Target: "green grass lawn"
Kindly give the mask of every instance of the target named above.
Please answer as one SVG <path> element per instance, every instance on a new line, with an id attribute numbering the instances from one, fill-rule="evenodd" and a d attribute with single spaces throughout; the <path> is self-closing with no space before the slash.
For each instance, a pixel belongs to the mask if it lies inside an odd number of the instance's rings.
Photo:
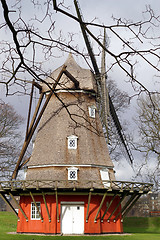
<path id="1" fill-rule="evenodd" d="M 160 217 L 129 217 L 124 219 L 124 232 L 133 233 L 155 233 L 160 234 Z"/>
<path id="2" fill-rule="evenodd" d="M 15 234 L 17 235 L 9 234 L 6 233 L 10 232 L 15 232 L 16 230 L 17 219 L 16 218 L 12 213 L 4 212 L 0 212 L 0 240 L 46 240 L 50 239 L 57 240 L 75 240 L 75 238 L 78 240 L 131 240 L 160 240 L 160 217 L 158 218 L 126 218 L 124 221 L 124 231 L 129 233 L 133 233 L 130 235 L 120 235 L 106 236 L 108 235 L 102 236 L 51 236 L 47 236 L 27 235 Z"/>

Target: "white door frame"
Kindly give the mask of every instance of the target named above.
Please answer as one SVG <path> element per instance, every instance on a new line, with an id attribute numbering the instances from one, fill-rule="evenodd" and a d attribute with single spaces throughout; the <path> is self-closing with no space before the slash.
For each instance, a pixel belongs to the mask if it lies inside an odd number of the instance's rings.
<path id="1" fill-rule="evenodd" d="M 84 202 L 80 201 L 82 202 L 78 201 L 80 202 L 76 201 L 78 202 L 74 201 L 74 202 L 65 201 L 61 201 L 60 205 L 61 203 L 61 234 L 62 232 L 62 207 L 65 206 L 69 205 L 70 206 L 80 206 L 78 205 L 83 206 L 83 211 L 84 209 Z M 84 216 L 83 218 L 83 224 L 84 224 Z M 84 229 L 84 225 L 83 225 L 83 229 Z"/>

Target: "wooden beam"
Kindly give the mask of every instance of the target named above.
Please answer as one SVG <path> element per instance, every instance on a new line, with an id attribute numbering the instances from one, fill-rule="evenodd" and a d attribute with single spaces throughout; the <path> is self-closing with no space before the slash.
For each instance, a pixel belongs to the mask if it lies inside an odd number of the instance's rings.
<path id="1" fill-rule="evenodd" d="M 9 207 L 11 210 L 12 212 L 13 210 L 13 212 L 19 220 L 18 214 L 14 208 L 8 200 L 4 194 L 0 193 L 1 198 L 2 198 Z"/>
<path id="2" fill-rule="evenodd" d="M 37 104 L 31 121 L 28 132 L 28 136 L 29 134 L 30 133 L 33 126 L 37 117 L 38 113 L 40 109 L 40 107 L 42 103 L 42 101 L 44 97 L 44 93 L 41 93 Z"/>
<path id="3" fill-rule="evenodd" d="M 47 97 L 45 102 L 38 116 L 39 117 L 37 117 L 38 111 L 34 114 L 37 114 L 33 116 L 33 122 L 31 122 L 30 127 L 28 131 L 28 135 L 27 139 L 24 143 L 18 160 L 14 171 L 12 177 L 12 179 L 15 179 L 17 175 L 18 171 L 18 168 L 22 160 L 27 148 L 34 133 L 44 112 L 47 106 L 50 99 L 51 98 L 56 87 L 66 68 L 66 66 L 64 65 L 57 78 L 54 84 L 53 83 L 53 87 L 50 92 L 50 93 Z M 36 116 L 37 118 L 37 120 L 36 121 Z M 43 93 L 42 93 L 43 95 L 45 94 Z"/>
<path id="4" fill-rule="evenodd" d="M 50 223 L 51 221 L 51 219 L 48 208 L 46 201 L 44 192 L 42 192 L 43 200 L 44 201 L 47 212 L 49 220 Z"/>
<path id="5" fill-rule="evenodd" d="M 26 134 L 26 141 L 28 137 L 28 131 L 30 120 L 31 111 L 32 107 L 32 101 L 33 97 L 34 85 L 35 80 L 32 81 L 32 86 L 30 95 L 30 99 L 29 108 L 27 121 Z"/>
<path id="6" fill-rule="evenodd" d="M 77 16 L 79 20 L 80 25 L 84 40 L 89 54 L 91 61 L 97 77 L 98 82 L 101 84 L 100 81 L 100 72 L 96 61 L 95 56 L 92 49 L 88 36 L 86 32 L 86 27 L 82 20 L 82 17 L 79 9 L 78 4 L 76 0 L 74 0 L 74 4 L 76 9 L 77 15 Z"/>
<path id="7" fill-rule="evenodd" d="M 114 222 L 122 212 L 124 212 L 127 207 L 128 205 L 129 207 L 129 205 L 137 195 L 136 193 L 132 195 L 129 199 L 121 210 L 116 216 L 114 219 Z"/>
<path id="8" fill-rule="evenodd" d="M 58 201 L 58 197 L 57 190 L 55 191 L 56 197 L 56 205 L 57 219 L 59 223 L 59 214 Z"/>
<path id="9" fill-rule="evenodd" d="M 101 219 L 102 222 L 104 218 L 111 205 L 115 198 L 116 198 L 117 194 L 115 194 L 109 203 L 109 204 L 106 209 Z"/>
<path id="10" fill-rule="evenodd" d="M 65 69 L 64 73 L 74 84 L 76 89 L 79 89 L 79 81 L 78 81 L 66 70 Z"/>
<path id="11" fill-rule="evenodd" d="M 142 185 L 139 191 L 139 193 L 143 193 L 144 185 Z"/>
<path id="12" fill-rule="evenodd" d="M 128 193 L 125 193 L 122 198 L 121 198 L 119 202 L 113 211 L 110 215 L 108 219 L 107 218 L 108 222 L 110 219 L 116 211 L 120 205 L 122 201 L 123 201 L 127 194 Z"/>
<path id="13" fill-rule="evenodd" d="M 89 209 L 91 197 L 92 192 L 90 190 L 88 198 L 88 203 L 86 217 L 86 222 L 88 222 L 88 219 Z"/>
<path id="14" fill-rule="evenodd" d="M 36 82 L 34 82 L 34 86 L 38 88 L 40 91 L 41 93 L 42 89 L 42 86 L 40 85 Z"/>
<path id="15" fill-rule="evenodd" d="M 25 218 L 28 223 L 28 218 L 21 207 L 18 203 L 14 196 L 9 192 L 9 194 L 19 209 Z"/>
<path id="16" fill-rule="evenodd" d="M 106 197 L 107 193 L 106 192 L 103 196 L 103 197 L 98 210 L 96 216 L 94 220 L 95 223 L 97 220 L 98 215 L 102 207 L 104 201 Z"/>
<path id="17" fill-rule="evenodd" d="M 138 195 L 130 205 L 125 211 L 126 212 L 122 213 L 122 217 L 124 217 L 130 210 L 135 203 L 141 196 L 141 195 L 142 194 Z"/>
<path id="18" fill-rule="evenodd" d="M 19 167 L 18 170 L 20 170 L 24 165 L 28 163 L 31 157 L 27 158 Z"/>
<path id="19" fill-rule="evenodd" d="M 34 126 L 31 126 L 29 130 L 29 134 L 32 136 L 28 138 L 31 138 L 33 135 L 35 130 L 38 125 L 41 118 L 50 100 L 57 85 L 65 70 L 66 70 L 66 66 L 64 65 L 57 78 L 54 84 L 53 83 L 53 87 L 50 92 L 50 93 L 47 97 L 45 102 L 39 114 L 35 123 L 34 122 Z"/>
<path id="20" fill-rule="evenodd" d="M 43 218 L 39 209 L 36 202 L 34 197 L 31 191 L 30 194 L 30 195 L 33 201 L 37 211 L 40 216 L 42 222 L 43 222 Z"/>
<path id="21" fill-rule="evenodd" d="M 123 187 L 124 183 L 121 184 L 121 190 L 120 188 L 119 192 L 123 192 Z"/>
<path id="22" fill-rule="evenodd" d="M 58 192 L 58 195 L 84 195 L 84 196 L 88 195 L 88 193 L 76 192 Z M 31 194 L 27 193 L 21 193 L 18 195 L 23 196 L 28 196 Z M 46 196 L 47 194 L 50 195 L 55 195 L 55 192 L 45 192 Z M 34 193 L 34 196 L 39 195 L 39 193 Z M 95 195 L 97 195 L 96 193 Z"/>
<path id="23" fill-rule="evenodd" d="M 44 96 L 44 93 L 41 93 L 40 97 L 35 110 L 34 114 L 32 118 L 32 120 L 30 124 L 29 131 L 28 129 L 28 134 L 27 138 L 24 143 L 20 154 L 14 171 L 12 175 L 12 179 L 15 179 L 17 175 L 19 168 L 19 166 L 22 160 L 28 146 L 30 142 L 31 138 L 31 136 L 29 139 L 30 132 L 32 127 L 34 123 L 39 110 Z"/>

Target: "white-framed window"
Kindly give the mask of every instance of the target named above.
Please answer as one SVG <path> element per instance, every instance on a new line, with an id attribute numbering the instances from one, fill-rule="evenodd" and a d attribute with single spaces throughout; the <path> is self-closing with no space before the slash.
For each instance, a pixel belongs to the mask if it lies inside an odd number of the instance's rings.
<path id="1" fill-rule="evenodd" d="M 101 178 L 103 182 L 103 184 L 105 187 L 109 187 L 110 185 L 110 184 L 109 180 L 110 182 L 109 173 L 108 169 L 105 168 L 100 170 Z"/>
<path id="2" fill-rule="evenodd" d="M 71 168 L 68 168 L 68 180 L 77 180 L 78 179 L 78 175 L 77 177 L 78 173 L 77 175 L 78 168 L 73 167 L 69 167 Z"/>
<path id="3" fill-rule="evenodd" d="M 77 141 L 78 137 L 74 135 L 72 135 L 66 138 L 68 138 L 68 149 L 77 149 Z"/>
<path id="4" fill-rule="evenodd" d="M 88 110 L 89 108 L 89 115 L 91 118 L 95 118 L 96 108 L 95 106 L 89 106 Z"/>
<path id="5" fill-rule="evenodd" d="M 41 218 L 34 203 L 35 202 L 31 202 L 31 220 L 40 220 Z M 37 206 L 39 209 L 40 212 L 41 210 L 40 202 L 36 202 Z"/>

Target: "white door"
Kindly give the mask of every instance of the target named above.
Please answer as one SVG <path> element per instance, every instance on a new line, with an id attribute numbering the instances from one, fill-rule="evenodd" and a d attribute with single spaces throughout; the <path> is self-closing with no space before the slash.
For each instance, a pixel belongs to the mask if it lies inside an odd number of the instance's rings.
<path id="1" fill-rule="evenodd" d="M 77 204 L 72 205 L 70 204 L 63 204 L 61 208 L 61 232 L 64 234 L 83 234 L 84 232 L 84 205 L 80 204 L 79 205 Z"/>

